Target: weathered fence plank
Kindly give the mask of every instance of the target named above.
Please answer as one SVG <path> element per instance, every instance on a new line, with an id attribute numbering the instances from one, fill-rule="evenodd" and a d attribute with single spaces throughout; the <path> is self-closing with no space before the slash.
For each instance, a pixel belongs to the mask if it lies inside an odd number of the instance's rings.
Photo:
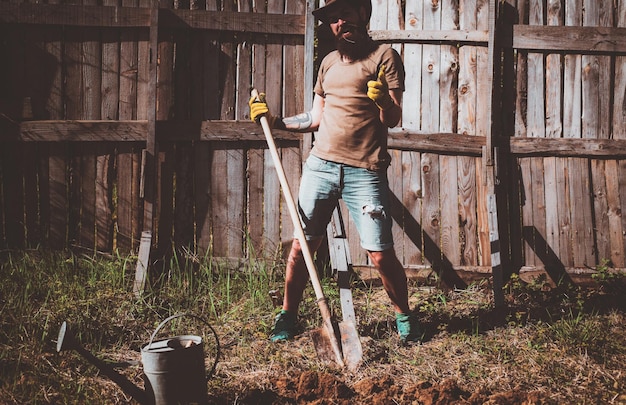
<path id="1" fill-rule="evenodd" d="M 421 154 L 417 152 L 402 152 L 404 185 L 402 185 L 403 193 L 402 204 L 406 208 L 403 219 L 406 230 L 410 223 L 416 225 L 405 232 L 402 248 L 398 253 L 404 262 L 423 264 L 422 208 L 422 199 L 423 193 L 421 181 Z M 402 127 L 419 131 L 421 124 L 421 83 L 422 69 L 412 69 L 408 66 L 422 66 L 422 44 L 405 44 L 403 51 L 405 70 L 405 91 L 403 97 L 403 106 Z M 423 11 L 422 2 L 415 0 L 407 0 L 405 15 L 405 30 L 410 31 L 421 30 L 423 22 Z"/>
<path id="2" fill-rule="evenodd" d="M 548 245 L 556 255 L 560 255 L 561 246 L 568 241 L 561 241 L 560 223 L 561 219 L 558 213 L 563 211 L 558 207 L 563 203 L 564 189 L 560 168 L 563 163 L 563 159 L 548 156 L 544 161 L 544 178 L 546 193 L 546 240 Z M 549 138 L 558 138 L 562 137 L 561 109 L 562 105 L 562 79 L 561 70 L 563 57 L 559 54 L 548 54 L 545 61 L 545 136 Z M 547 25 L 556 26 L 563 25 L 563 14 L 560 1 L 550 0 L 547 4 Z"/>
<path id="3" fill-rule="evenodd" d="M 461 213 L 473 209 L 463 204 L 468 202 L 463 196 L 459 195 L 461 191 L 459 183 L 464 180 L 458 171 L 462 166 L 461 157 L 441 155 L 439 159 L 441 170 L 440 175 L 441 205 L 441 226 L 442 252 L 452 263 L 460 263 L 462 247 L 460 223 Z M 439 50 L 440 56 L 435 73 L 439 75 L 439 116 L 438 131 L 456 133 L 458 106 L 457 102 L 458 60 L 458 52 L 456 46 L 450 45 L 441 45 Z M 458 0 L 447 0 L 441 2 L 441 20 L 439 29 L 459 29 Z"/>
<path id="4" fill-rule="evenodd" d="M 430 263 L 435 263 L 439 261 L 443 253 L 440 244 L 442 215 L 440 204 L 440 173 L 439 156 L 425 152 L 422 156 L 422 171 L 423 175 L 422 182 L 424 192 L 422 206 L 423 211 L 422 216 L 425 237 L 430 239 L 438 248 L 437 257 L 427 257 Z M 423 46 L 422 73 L 422 115 L 421 130 L 425 132 L 438 132 L 439 128 L 440 97 L 439 88 L 440 46 L 428 44 Z M 431 4 L 424 2 L 423 7 L 423 29 L 440 29 L 441 11 L 439 4 Z"/>
<path id="5" fill-rule="evenodd" d="M 624 252 L 626 247 L 626 213 L 626 177 L 626 165 L 625 161 L 610 160 L 606 162 L 607 184 L 607 197 L 609 208 L 609 215 L 611 254 L 610 260 L 615 267 L 624 267 L 626 260 Z M 615 69 L 614 92 L 612 120 L 612 134 L 614 139 L 626 139 L 626 110 L 624 106 L 626 102 L 626 56 L 615 56 Z M 622 1 L 617 7 L 615 18 L 618 27 L 626 27 L 626 2 Z"/>
<path id="6" fill-rule="evenodd" d="M 155 228 L 153 235 L 152 246 L 156 247 L 155 257 L 159 257 L 171 251 L 172 238 L 174 226 L 174 192 L 175 148 L 174 144 L 169 142 L 160 142 L 156 152 L 157 176 L 155 180 L 156 194 L 153 210 L 153 221 Z M 174 30 L 168 29 L 160 32 L 157 47 L 158 61 L 156 97 L 156 120 L 171 120 L 174 106 L 175 48 Z M 166 0 L 159 3 L 159 7 L 170 9 L 174 7 L 173 0 Z M 142 159 L 143 170 L 151 170 L 149 162 Z M 152 101 L 148 99 L 147 113 L 149 117 Z M 151 228 L 150 224 L 143 223 L 142 230 Z M 142 197 L 145 206 L 147 196 L 144 192 Z M 143 156 L 148 156 L 150 151 L 146 148 Z M 150 186 L 144 182 L 143 192 Z M 147 172 L 141 179 L 149 179 Z M 144 213 L 144 221 L 148 220 Z M 149 81 L 147 75 L 145 80 Z"/>
<path id="7" fill-rule="evenodd" d="M 597 121 L 592 123 L 593 126 L 585 129 L 591 133 L 587 137 L 605 139 L 610 137 L 611 127 L 609 99 L 606 95 L 611 93 L 611 56 L 594 56 L 583 60 L 591 65 L 584 67 L 583 78 L 591 76 L 588 84 L 594 87 L 593 96 L 597 98 L 595 102 L 595 117 Z M 609 238 L 610 232 L 609 226 L 606 176 L 604 160 L 594 160 L 590 161 L 591 169 L 592 193 L 593 203 L 593 225 L 594 229 L 590 234 L 594 243 L 593 252 L 595 256 L 591 262 L 595 263 L 599 260 L 610 260 L 611 255 Z M 587 25 L 600 26 L 612 26 L 612 0 L 601 0 L 593 2 L 594 6 L 585 5 L 585 19 Z M 582 100 L 587 101 L 587 94 Z"/>
<path id="8" fill-rule="evenodd" d="M 458 215 L 461 226 L 460 232 L 461 244 L 459 251 L 459 256 L 452 263 L 462 263 L 466 265 L 477 265 L 478 240 L 476 230 L 476 220 L 477 212 L 476 208 L 477 198 L 481 195 L 476 188 L 480 173 L 475 168 L 481 158 L 457 157 L 459 195 L 458 202 Z M 451 128 L 453 132 L 457 132 L 469 136 L 479 135 L 477 131 L 478 116 L 490 113 L 481 109 L 477 101 L 480 95 L 478 84 L 478 61 L 477 56 L 480 48 L 469 45 L 459 47 L 458 64 L 459 77 L 458 82 L 458 123 L 456 128 Z M 478 29 L 480 7 L 476 0 L 461 0 L 462 11 L 459 16 L 459 29 L 474 30 Z M 489 254 L 484 248 L 485 254 Z M 485 265 L 489 261 L 483 261 Z M 488 225 L 487 220 L 484 225 Z"/>
<path id="9" fill-rule="evenodd" d="M 138 193 L 139 181 L 138 173 L 139 157 L 136 146 L 131 145 L 118 145 L 116 151 L 115 173 L 116 191 L 116 213 L 115 246 L 121 251 L 131 251 L 136 245 L 136 241 L 140 240 L 140 232 L 137 209 L 139 205 L 139 197 Z M 120 33 L 119 82 L 119 91 L 118 120 L 138 120 L 138 76 L 139 33 L 135 30 L 125 30 Z M 137 7 L 138 0 L 123 0 L 122 5 L 129 7 Z"/>
<path id="10" fill-rule="evenodd" d="M 265 175 L 265 160 L 264 151 L 260 149 L 248 149 L 248 185 L 249 189 L 248 210 L 248 224 L 247 231 L 255 254 L 259 257 L 265 256 L 266 252 L 274 252 L 268 246 L 266 239 L 264 226 L 267 210 L 264 203 L 266 190 L 264 189 Z M 252 48 L 253 58 L 251 82 L 252 88 L 256 88 L 260 92 L 266 92 L 265 80 L 266 70 L 266 41 L 261 40 L 253 43 Z M 265 2 L 260 3 L 255 3 L 253 11 L 259 14 L 266 12 Z M 247 93 L 248 99 L 251 93 Z"/>

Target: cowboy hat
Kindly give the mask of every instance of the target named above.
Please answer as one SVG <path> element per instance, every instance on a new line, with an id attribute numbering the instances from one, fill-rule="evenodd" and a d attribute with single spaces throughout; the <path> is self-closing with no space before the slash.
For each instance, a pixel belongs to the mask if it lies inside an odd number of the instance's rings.
<path id="1" fill-rule="evenodd" d="M 328 15 L 333 11 L 338 9 L 342 6 L 345 5 L 353 7 L 358 10 L 360 6 L 361 7 L 365 7 L 366 13 L 366 23 L 371 16 L 372 9 L 371 0 L 327 0 L 324 6 L 321 7 L 312 11 L 312 13 L 316 18 L 325 23 L 328 23 Z"/>

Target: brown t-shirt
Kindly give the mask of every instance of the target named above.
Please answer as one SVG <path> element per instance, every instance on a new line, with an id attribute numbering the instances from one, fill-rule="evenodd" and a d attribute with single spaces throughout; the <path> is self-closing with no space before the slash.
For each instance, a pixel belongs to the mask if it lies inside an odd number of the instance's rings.
<path id="1" fill-rule="evenodd" d="M 386 169 L 390 162 L 390 156 L 387 150 L 387 127 L 379 120 L 379 109 L 367 95 L 367 81 L 376 80 L 379 69 L 384 63 L 386 79 L 390 89 L 399 89 L 404 91 L 404 67 L 400 55 L 389 45 L 381 44 L 367 58 L 354 62 L 343 62 L 339 53 L 334 50 L 322 60 L 314 92 L 325 98 L 325 105 L 321 122 L 315 137 L 312 153 L 319 158 L 371 170 Z"/>

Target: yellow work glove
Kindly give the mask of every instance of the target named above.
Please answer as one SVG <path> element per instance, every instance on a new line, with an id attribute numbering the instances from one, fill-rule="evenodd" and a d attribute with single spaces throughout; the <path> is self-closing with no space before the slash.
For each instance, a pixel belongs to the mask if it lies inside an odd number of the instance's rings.
<path id="1" fill-rule="evenodd" d="M 389 94 L 389 90 L 385 75 L 385 65 L 382 65 L 378 73 L 377 80 L 372 80 L 367 83 L 368 87 L 367 96 L 374 101 L 379 108 L 383 111 L 393 106 L 394 102 Z"/>
<path id="2" fill-rule="evenodd" d="M 257 123 L 260 123 L 260 119 L 263 115 L 267 118 L 270 128 L 274 128 L 274 124 L 277 122 L 277 117 L 272 116 L 267 105 L 265 101 L 265 93 L 259 93 L 258 97 L 252 96 L 249 101 L 250 112 L 250 116 L 251 120 Z"/>

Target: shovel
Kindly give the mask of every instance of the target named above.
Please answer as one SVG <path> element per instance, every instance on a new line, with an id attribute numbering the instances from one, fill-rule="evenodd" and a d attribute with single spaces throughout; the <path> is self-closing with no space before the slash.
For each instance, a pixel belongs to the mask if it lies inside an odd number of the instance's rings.
<path id="1" fill-rule="evenodd" d="M 347 324 L 339 327 L 340 332 L 336 330 L 331 319 L 331 313 L 320 283 L 316 267 L 304 233 L 296 207 L 271 131 L 267 118 L 262 115 L 260 121 L 277 173 L 283 193 L 294 227 L 297 239 L 299 240 L 306 265 L 315 293 L 324 324 L 323 328 L 312 331 L 312 336 L 317 354 L 320 359 L 334 361 L 341 367 L 347 366 L 345 360 L 350 361 L 353 357 L 350 353 L 361 348 L 356 349 L 350 345 L 340 346 L 340 340 L 337 333 L 351 337 L 345 341 L 354 342 L 354 336 L 358 337 L 354 324 Z M 251 95 L 258 99 L 259 95 L 256 89 L 253 89 Z M 356 369 L 359 364 L 348 364 L 349 369 Z"/>

